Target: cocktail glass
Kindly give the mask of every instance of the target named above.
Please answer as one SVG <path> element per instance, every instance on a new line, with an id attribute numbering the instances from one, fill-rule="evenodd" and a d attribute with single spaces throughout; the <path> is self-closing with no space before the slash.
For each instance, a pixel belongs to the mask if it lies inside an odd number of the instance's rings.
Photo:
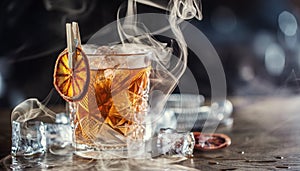
<path id="1" fill-rule="evenodd" d="M 139 142 L 143 143 L 146 129 L 145 126 L 145 117 L 147 116 L 148 104 L 148 97 L 150 85 L 151 61 L 150 63 L 151 53 L 144 51 L 132 53 L 118 53 L 109 50 L 109 47 L 101 47 L 96 49 L 91 53 L 90 49 L 85 51 L 89 61 L 90 75 L 90 81 L 86 95 L 79 101 L 68 103 L 70 111 L 71 121 L 73 129 L 73 145 L 75 148 L 75 154 L 88 158 L 99 158 L 103 159 L 114 158 L 127 158 L 127 142 Z"/>

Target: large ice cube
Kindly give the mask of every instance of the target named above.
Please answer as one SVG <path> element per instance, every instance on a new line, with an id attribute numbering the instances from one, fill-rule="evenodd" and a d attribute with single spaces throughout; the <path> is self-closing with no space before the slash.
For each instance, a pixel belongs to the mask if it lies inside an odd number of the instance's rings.
<path id="1" fill-rule="evenodd" d="M 60 113 L 56 114 L 43 105 L 36 99 L 28 99 L 21 103 L 13 110 L 12 115 L 12 141 L 11 154 L 14 156 L 29 156 L 37 154 L 42 154 L 47 151 L 49 147 L 56 146 L 63 147 L 67 145 L 72 143 L 72 132 L 69 117 L 64 113 Z M 55 117 L 55 123 L 54 120 L 54 115 Z"/>
<path id="2" fill-rule="evenodd" d="M 28 156 L 36 154 L 41 154 L 45 152 L 53 146 L 58 147 L 56 146 L 63 147 L 72 143 L 72 133 L 71 126 L 66 124 L 56 124 L 44 123 L 39 121 L 35 121 L 24 123 L 13 121 L 12 124 L 12 145 L 11 152 L 13 156 Z"/>
<path id="3" fill-rule="evenodd" d="M 57 113 L 56 116 L 55 123 L 46 123 L 45 126 L 45 134 L 47 142 L 47 146 L 48 148 L 52 146 L 58 146 L 63 147 L 67 145 L 72 143 L 72 131 L 70 123 L 70 119 L 67 115 L 66 113 Z"/>
<path id="4" fill-rule="evenodd" d="M 12 143 L 11 154 L 14 156 L 27 156 L 45 152 L 46 150 L 46 145 L 45 128 L 43 123 L 37 121 L 33 122 L 21 123 L 16 121 L 12 121 Z"/>
<path id="5" fill-rule="evenodd" d="M 62 124 L 45 124 L 45 132 L 47 147 L 55 146 L 59 146 L 63 147 L 67 145 L 72 143 L 72 130 L 70 125 Z"/>
<path id="6" fill-rule="evenodd" d="M 166 129 L 161 129 L 158 135 L 157 144 L 158 151 L 160 154 L 169 155 L 175 155 L 177 154 L 185 156 L 192 156 L 195 143 L 195 140 L 192 132 L 177 132 L 177 131 L 173 129 L 168 128 Z"/>

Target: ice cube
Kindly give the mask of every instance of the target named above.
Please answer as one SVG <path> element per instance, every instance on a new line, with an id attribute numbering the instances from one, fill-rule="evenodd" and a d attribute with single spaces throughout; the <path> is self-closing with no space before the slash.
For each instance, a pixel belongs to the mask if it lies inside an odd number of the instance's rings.
<path id="1" fill-rule="evenodd" d="M 56 113 L 55 123 L 60 124 L 70 124 L 70 119 L 66 113 L 58 113 L 57 115 Z"/>
<path id="2" fill-rule="evenodd" d="M 54 146 L 64 147 L 72 143 L 72 133 L 71 126 L 67 124 L 55 124 L 45 123 L 38 121 L 24 123 L 20 123 L 13 120 L 12 125 L 12 145 L 11 152 L 13 156 L 28 156 L 36 154 L 41 154 L 45 152 L 50 148 Z"/>
<path id="3" fill-rule="evenodd" d="M 86 44 L 82 45 L 83 50 L 85 53 L 86 54 L 95 54 L 97 50 L 97 47 L 99 46 L 92 44 Z"/>
<path id="4" fill-rule="evenodd" d="M 46 151 L 46 145 L 45 128 L 43 123 L 41 122 L 36 121 L 32 122 L 22 123 L 16 121 L 12 121 L 12 143 L 11 154 L 14 156 L 28 156 L 36 154 L 43 153 Z"/>
<path id="5" fill-rule="evenodd" d="M 192 132 L 177 132 L 177 131 L 173 129 L 168 128 L 166 129 L 161 129 L 158 135 L 157 144 L 158 151 L 160 154 L 169 155 L 175 155 L 192 156 L 195 143 L 195 140 Z"/>
<path id="6" fill-rule="evenodd" d="M 52 124 L 46 123 L 45 126 L 45 133 L 47 148 L 49 148 L 53 146 L 56 146 L 63 147 L 72 143 L 72 130 L 70 125 L 68 124 Z"/>
<path id="7" fill-rule="evenodd" d="M 11 118 L 12 118 L 12 145 L 11 152 L 12 156 L 29 156 L 34 155 L 40 153 L 42 154 L 47 151 L 49 147 L 56 146 L 64 147 L 72 142 L 72 132 L 70 123 L 69 119 L 65 113 L 60 113 L 56 114 L 50 110 L 36 99 L 28 99 L 21 103 L 13 110 Z M 54 123 L 54 115 L 56 118 Z"/>
<path id="8" fill-rule="evenodd" d="M 55 124 L 48 123 L 44 123 L 40 121 L 32 121 L 21 123 L 16 121 L 12 121 L 12 145 L 11 152 L 13 156 L 28 156 L 38 154 L 42 154 L 46 151 L 53 146 L 63 147 L 72 143 L 72 133 L 71 126 L 68 124 L 55 123 Z M 57 115 L 62 119 L 60 115 Z M 64 120 L 67 118 L 63 119 Z"/>
<path id="9" fill-rule="evenodd" d="M 107 46 L 101 46 L 97 48 L 96 53 L 100 55 L 115 54 L 116 53 L 115 50 L 114 51 L 111 47 Z"/>

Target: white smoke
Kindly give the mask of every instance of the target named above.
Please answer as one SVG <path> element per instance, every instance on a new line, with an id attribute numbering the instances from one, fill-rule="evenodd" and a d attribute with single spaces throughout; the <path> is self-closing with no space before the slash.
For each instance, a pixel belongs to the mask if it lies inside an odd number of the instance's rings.
<path id="1" fill-rule="evenodd" d="M 37 99 L 35 98 L 30 98 L 17 105 L 12 112 L 11 117 L 11 121 L 15 121 L 21 123 L 26 123 L 33 120 L 40 119 L 40 121 L 46 120 L 50 121 L 54 121 L 56 113 L 54 112 L 49 109 Z"/>

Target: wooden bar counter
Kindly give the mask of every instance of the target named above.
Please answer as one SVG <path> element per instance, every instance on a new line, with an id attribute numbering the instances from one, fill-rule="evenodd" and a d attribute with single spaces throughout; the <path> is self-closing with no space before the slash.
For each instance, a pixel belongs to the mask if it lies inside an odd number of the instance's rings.
<path id="1" fill-rule="evenodd" d="M 233 115 L 234 121 L 232 128 L 221 127 L 216 131 L 219 133 L 224 133 L 230 137 L 232 142 L 230 146 L 220 150 L 212 151 L 194 151 L 194 157 L 165 166 L 164 169 L 171 170 L 202 170 L 300 170 L 300 97 L 295 96 L 277 97 L 236 97 L 230 98 L 234 106 L 234 111 Z M 11 136 L 10 121 L 10 111 L 6 110 L 1 110 L 0 131 L 0 147 L 2 159 L 0 162 L 0 170 L 10 170 L 9 166 L 12 161 L 10 154 L 10 140 Z M 97 162 L 94 161 L 95 164 L 86 170 L 97 170 Z M 85 161 L 78 159 L 72 159 L 75 165 L 79 162 Z M 58 156 L 56 160 L 68 160 L 63 157 Z M 43 168 L 49 168 L 49 170 L 54 170 L 57 168 L 49 166 Z M 172 165 L 182 166 L 182 168 L 178 167 L 174 169 Z M 126 170 L 135 170 L 135 167 L 130 167 Z M 88 163 L 93 164 L 93 162 Z"/>

